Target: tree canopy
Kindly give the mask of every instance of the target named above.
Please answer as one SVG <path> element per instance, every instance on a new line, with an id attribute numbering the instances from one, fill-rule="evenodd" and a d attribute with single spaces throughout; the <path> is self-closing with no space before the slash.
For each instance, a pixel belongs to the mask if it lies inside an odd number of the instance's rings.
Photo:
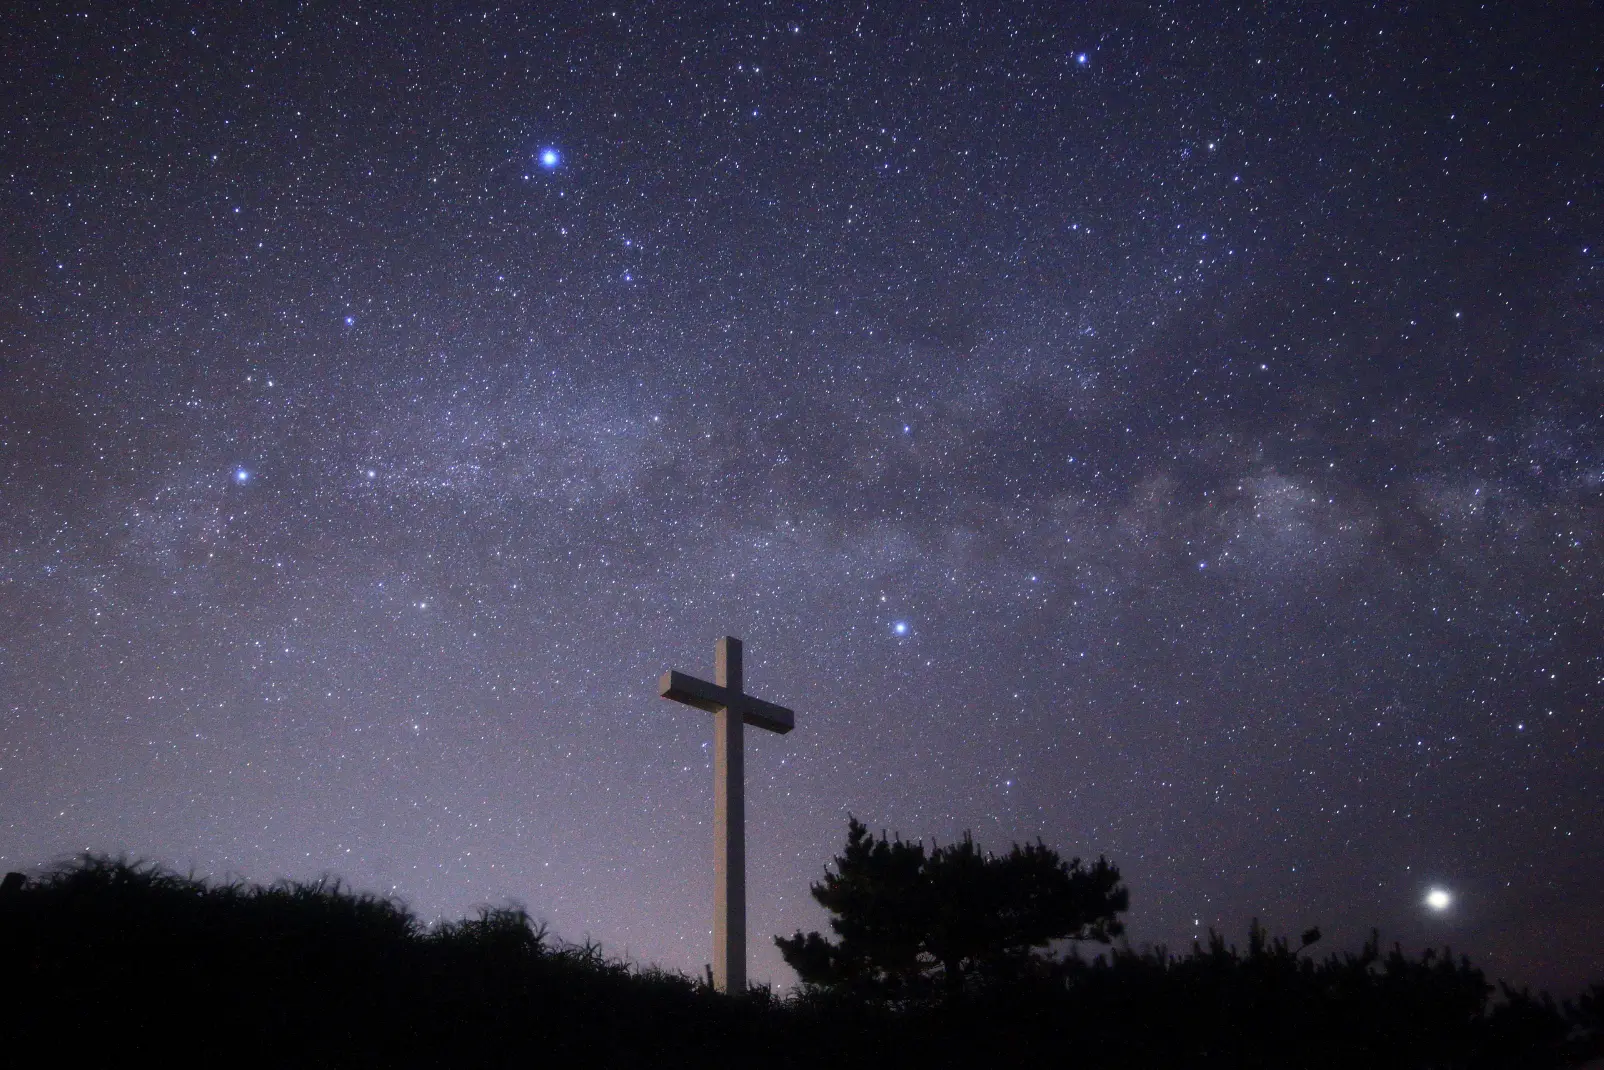
<path id="1" fill-rule="evenodd" d="M 1044 953 L 1055 940 L 1107 940 L 1124 931 L 1117 915 L 1129 907 L 1118 869 L 1102 858 L 1085 867 L 1078 857 L 1068 862 L 1042 843 L 1018 845 L 1001 857 L 981 851 L 967 833 L 959 843 L 926 851 L 924 843 L 873 835 L 853 816 L 845 850 L 834 859 L 835 870 L 810 887 L 812 896 L 831 913 L 835 943 L 816 931 L 775 938 L 784 958 L 806 985 L 899 998 L 917 998 L 940 986 L 951 995 L 962 991 L 970 979 L 983 983 L 1020 977 L 1048 961 Z"/>

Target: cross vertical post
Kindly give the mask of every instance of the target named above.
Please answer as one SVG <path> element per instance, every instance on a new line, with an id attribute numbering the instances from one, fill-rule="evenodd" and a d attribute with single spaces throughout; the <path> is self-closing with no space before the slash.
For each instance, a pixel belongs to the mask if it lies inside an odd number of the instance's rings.
<path id="1" fill-rule="evenodd" d="M 750 724 L 782 735 L 794 729 L 794 711 L 745 694 L 741 640 L 726 636 L 717 641 L 715 652 L 715 680 L 711 683 L 671 669 L 660 678 L 660 696 L 708 711 L 714 716 L 714 868 L 713 981 L 719 991 L 738 994 L 746 991 L 746 941 L 744 821 L 744 725 Z"/>
<path id="2" fill-rule="evenodd" d="M 741 711 L 726 706 L 714 713 L 713 765 L 714 769 L 714 861 L 715 893 L 713 933 L 713 968 L 716 986 L 724 992 L 745 992 L 746 936 L 744 850 L 744 724 Z M 739 695 L 743 689 L 742 643 L 739 639 L 725 637 L 716 642 L 715 683 Z"/>

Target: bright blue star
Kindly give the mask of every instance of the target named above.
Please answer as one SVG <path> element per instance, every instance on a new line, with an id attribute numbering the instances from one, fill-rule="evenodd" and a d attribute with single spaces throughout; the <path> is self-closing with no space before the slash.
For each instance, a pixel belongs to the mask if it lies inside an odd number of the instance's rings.
<path id="1" fill-rule="evenodd" d="M 1089 63 L 1089 55 L 1083 52 L 1075 55 L 1076 63 L 1083 66 Z"/>
<path id="2" fill-rule="evenodd" d="M 539 158 L 540 165 L 547 170 L 554 170 L 561 164 L 561 157 L 558 151 L 554 148 L 544 148 L 540 153 Z"/>
<path id="3" fill-rule="evenodd" d="M 246 469 L 242 467 L 237 469 L 234 473 L 233 478 L 236 483 L 242 485 L 248 483 L 251 477 L 251 473 Z"/>
<path id="4" fill-rule="evenodd" d="M 344 318 L 344 324 L 349 327 L 354 325 L 356 321 L 354 315 L 346 315 Z"/>
<path id="5" fill-rule="evenodd" d="M 910 627 L 907 621 L 895 621 L 892 626 L 893 634 L 899 637 L 903 637 L 909 635 Z"/>

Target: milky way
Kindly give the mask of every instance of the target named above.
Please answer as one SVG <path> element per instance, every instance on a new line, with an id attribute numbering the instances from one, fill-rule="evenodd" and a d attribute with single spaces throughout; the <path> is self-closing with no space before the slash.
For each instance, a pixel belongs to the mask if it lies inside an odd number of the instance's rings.
<path id="1" fill-rule="evenodd" d="M 696 974 L 710 957 L 711 795 L 708 718 L 654 697 L 664 668 L 708 674 L 717 635 L 742 636 L 753 693 L 797 709 L 795 733 L 747 739 L 752 976 L 792 984 L 769 938 L 824 922 L 807 893 L 856 814 L 875 829 L 999 848 L 1028 839 L 1119 864 L 1132 890 L 1131 938 L 1183 947 L 1197 933 L 1323 926 L 1330 947 L 1355 947 L 1373 926 L 1410 947 L 1449 944 L 1500 976 L 1565 989 L 1604 973 L 1600 694 L 1604 689 L 1604 257 L 1597 10 L 1442 14 L 1341 5 L 918 5 L 331 6 L 325 9 L 45 6 L 7 17 L 0 108 L 0 865 L 26 870 L 90 848 L 258 880 L 332 873 L 438 918 L 517 899 L 567 937 Z"/>

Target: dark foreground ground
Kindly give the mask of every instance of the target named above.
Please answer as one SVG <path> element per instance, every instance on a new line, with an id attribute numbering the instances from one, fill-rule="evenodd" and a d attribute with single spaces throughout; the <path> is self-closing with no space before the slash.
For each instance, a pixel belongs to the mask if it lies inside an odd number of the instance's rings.
<path id="1" fill-rule="evenodd" d="M 963 998 L 894 1007 L 858 998 L 723 997 L 682 976 L 631 969 L 603 958 L 595 948 L 559 944 L 519 910 L 488 911 L 473 919 L 427 929 L 393 901 L 349 892 L 335 885 L 212 886 L 152 868 L 92 857 L 0 891 L 0 1062 L 13 1066 L 107 1065 L 135 1059 L 289 1067 L 670 1067 L 697 1064 L 758 1068 L 871 1066 L 1282 1067 L 1548 1067 L 1577 1065 L 1604 1052 L 1604 984 L 1570 1005 L 1492 987 L 1474 966 L 1441 953 L 1410 957 L 1375 947 L 1318 960 L 1254 933 L 1241 951 L 1218 942 L 1185 955 L 1121 952 L 1090 963 L 1074 961 L 1025 981 Z"/>

